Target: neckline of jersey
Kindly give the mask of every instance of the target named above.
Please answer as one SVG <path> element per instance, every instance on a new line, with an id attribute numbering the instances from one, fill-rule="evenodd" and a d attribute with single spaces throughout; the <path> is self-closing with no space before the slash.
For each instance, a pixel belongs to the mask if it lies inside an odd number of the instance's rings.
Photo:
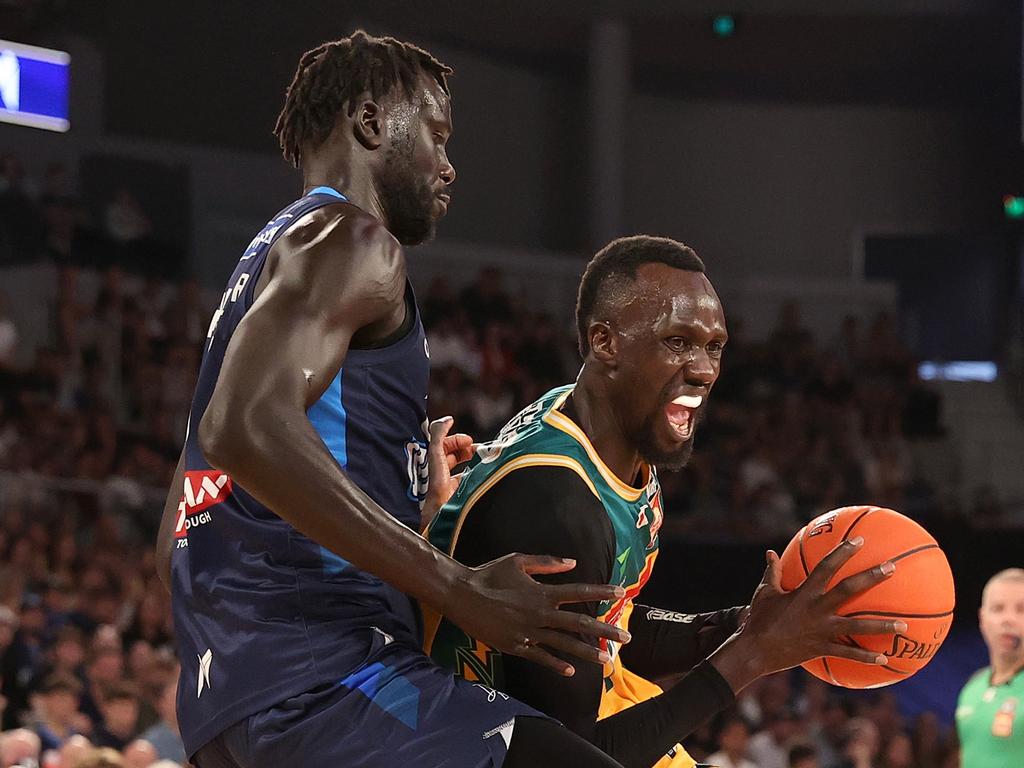
<path id="1" fill-rule="evenodd" d="M 571 386 L 557 398 L 543 418 L 546 423 L 566 433 L 575 439 L 584 449 L 602 476 L 619 496 L 628 501 L 633 502 L 637 501 L 644 492 L 644 488 L 636 488 L 623 481 L 606 465 L 581 427 L 567 415 L 560 410 L 575 387 Z M 651 470 L 648 464 L 644 462 L 641 470 L 644 476 L 649 482 Z"/>
<path id="2" fill-rule="evenodd" d="M 340 192 L 332 187 L 324 185 L 320 185 L 310 190 L 306 195 L 309 196 L 316 194 L 326 194 L 331 195 L 347 202 L 347 198 Z"/>
<path id="3" fill-rule="evenodd" d="M 1000 688 L 1012 684 L 1023 671 L 1024 673 L 1024 664 L 1016 669 L 1010 677 L 1005 681 L 996 685 L 992 682 L 994 673 L 993 667 L 989 666 L 988 669 L 987 680 L 988 688 Z"/>

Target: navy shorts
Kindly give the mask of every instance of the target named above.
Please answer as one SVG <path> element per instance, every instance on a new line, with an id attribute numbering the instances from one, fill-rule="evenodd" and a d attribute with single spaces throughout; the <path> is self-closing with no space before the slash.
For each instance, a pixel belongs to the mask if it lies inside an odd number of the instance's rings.
<path id="1" fill-rule="evenodd" d="M 307 691 L 236 723 L 201 748 L 191 761 L 199 768 L 266 768 L 270 766 L 294 766 L 305 768 L 497 768 L 503 764 L 517 716 L 548 717 L 499 691 L 458 678 L 436 664 L 420 650 L 392 641 L 342 681 Z"/>

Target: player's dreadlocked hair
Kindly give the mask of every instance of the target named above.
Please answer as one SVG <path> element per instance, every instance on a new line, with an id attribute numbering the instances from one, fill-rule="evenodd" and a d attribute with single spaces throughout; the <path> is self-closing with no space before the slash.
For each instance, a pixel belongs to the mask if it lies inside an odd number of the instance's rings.
<path id="1" fill-rule="evenodd" d="M 327 139 L 342 108 L 347 107 L 350 118 L 354 113 L 359 95 L 369 93 L 371 99 L 378 101 L 390 93 L 398 84 L 409 96 L 414 92 L 419 74 L 426 73 L 435 79 L 446 95 L 450 95 L 446 77 L 454 71 L 420 47 L 389 37 L 374 37 L 360 29 L 348 37 L 326 43 L 302 55 L 274 129 L 285 158 L 297 168 L 301 161 L 301 147 L 306 144 L 317 146 Z"/>
<path id="2" fill-rule="evenodd" d="M 579 352 L 585 358 L 590 350 L 588 329 L 598 303 L 615 287 L 621 285 L 623 281 L 635 281 L 638 267 L 647 263 L 661 263 L 679 269 L 704 273 L 705 269 L 704 263 L 691 248 L 672 239 L 645 235 L 637 235 L 617 239 L 608 244 L 595 255 L 586 267 L 579 287 L 576 310 Z"/>

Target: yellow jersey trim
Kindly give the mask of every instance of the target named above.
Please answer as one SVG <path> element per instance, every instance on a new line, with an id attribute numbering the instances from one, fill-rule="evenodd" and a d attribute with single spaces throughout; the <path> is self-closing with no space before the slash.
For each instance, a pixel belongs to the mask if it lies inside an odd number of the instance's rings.
<path id="1" fill-rule="evenodd" d="M 636 502 L 644 492 L 643 488 L 638 489 L 627 484 L 617 477 L 601 458 L 585 433 L 573 420 L 559 410 L 573 390 L 571 389 L 560 395 L 543 419 L 547 423 L 574 438 L 584 449 L 602 476 L 612 489 L 622 498 L 630 502 Z"/>

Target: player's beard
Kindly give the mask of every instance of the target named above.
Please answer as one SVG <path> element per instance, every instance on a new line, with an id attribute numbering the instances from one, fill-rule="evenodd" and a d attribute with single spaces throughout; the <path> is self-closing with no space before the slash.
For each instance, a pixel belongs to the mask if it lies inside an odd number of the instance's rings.
<path id="1" fill-rule="evenodd" d="M 412 158 L 412 144 L 389 148 L 383 170 L 378 182 L 380 196 L 391 234 L 403 245 L 416 245 L 433 238 L 436 222 L 434 211 L 436 196 L 427 182 L 415 180 Z"/>
<path id="2" fill-rule="evenodd" d="M 686 466 L 692 454 L 696 432 L 703 409 L 700 409 L 691 416 L 695 420 L 690 438 L 676 448 L 666 450 L 660 446 L 657 438 L 656 425 L 659 419 L 664 419 L 664 414 L 660 410 L 651 415 L 632 438 L 642 459 L 659 470 L 670 471 L 677 471 Z"/>

